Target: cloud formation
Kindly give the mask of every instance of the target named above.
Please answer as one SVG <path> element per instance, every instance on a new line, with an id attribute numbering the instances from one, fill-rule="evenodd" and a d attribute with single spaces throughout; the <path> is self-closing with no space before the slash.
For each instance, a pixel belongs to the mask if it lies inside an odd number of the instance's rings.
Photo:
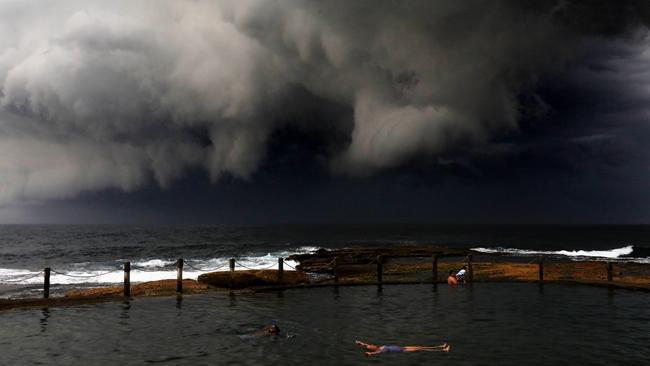
<path id="1" fill-rule="evenodd" d="M 579 1 L 544 1 L 529 5 L 516 1 L 424 2 L 362 1 L 288 1 L 198 1 L 176 2 L 144 1 L 68 1 L 52 3 L 9 1 L 0 3 L 0 205 L 16 202 L 74 197 L 81 192 L 111 189 L 133 191 L 152 182 L 167 188 L 191 169 L 205 169 L 215 183 L 225 174 L 249 180 L 266 157 L 268 140 L 274 131 L 291 122 L 306 128 L 321 129 L 322 117 L 301 115 L 301 121 L 292 121 L 298 93 L 307 93 L 334 104 L 348 106 L 352 113 L 326 123 L 352 126 L 348 143 L 327 157 L 334 173 L 363 175 L 401 164 L 417 156 L 437 157 L 458 147 L 483 145 L 500 132 L 516 130 L 523 112 L 519 97 L 523 92 L 534 96 L 538 80 L 549 74 L 562 73 L 585 56 L 593 39 L 620 38 L 635 48 L 645 48 L 644 2 L 605 2 L 586 7 Z M 544 101 L 533 97 L 528 109 L 545 109 Z"/>

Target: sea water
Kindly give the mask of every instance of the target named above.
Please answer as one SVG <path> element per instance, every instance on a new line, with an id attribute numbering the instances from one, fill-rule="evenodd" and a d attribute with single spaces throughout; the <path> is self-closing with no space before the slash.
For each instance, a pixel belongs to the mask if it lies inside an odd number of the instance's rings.
<path id="1" fill-rule="evenodd" d="M 238 269 L 276 267 L 278 259 L 296 253 L 305 253 L 321 248 L 340 248 L 358 246 L 393 246 L 423 244 L 470 248 L 485 252 L 499 252 L 514 255 L 530 255 L 543 254 L 576 259 L 609 260 L 648 262 L 650 257 L 650 226 L 592 225 L 403 225 L 219 225 L 209 226 L 27 225 L 0 225 L 0 298 L 41 296 L 43 279 L 42 272 L 45 267 L 51 267 L 51 293 L 56 296 L 71 288 L 104 286 L 122 283 L 122 262 L 131 261 L 131 279 L 133 283 L 155 280 L 176 278 L 175 262 L 179 258 L 185 259 L 184 278 L 197 278 L 202 272 L 228 270 L 228 260 L 235 257 Z M 291 270 L 297 263 L 287 260 L 285 270 Z"/>
<path id="2" fill-rule="evenodd" d="M 479 283 L 457 287 L 422 285 L 383 286 L 380 292 L 376 286 L 302 289 L 252 294 L 214 294 L 158 298 L 137 298 L 129 302 L 79 306 L 5 311 L 0 313 L 0 352 L 2 364 L 13 365 L 297 365 L 352 365 L 375 364 L 426 365 L 645 365 L 650 357 L 650 333 L 646 330 L 650 320 L 650 294 L 585 286 L 571 286 L 558 284 Z M 366 358 L 354 342 L 358 339 L 374 344 L 434 345 L 446 342 L 451 345 L 451 353 L 423 352 L 379 355 L 374 358 Z M 271 323 L 279 324 L 282 333 L 277 337 L 255 336 L 254 332 Z"/>

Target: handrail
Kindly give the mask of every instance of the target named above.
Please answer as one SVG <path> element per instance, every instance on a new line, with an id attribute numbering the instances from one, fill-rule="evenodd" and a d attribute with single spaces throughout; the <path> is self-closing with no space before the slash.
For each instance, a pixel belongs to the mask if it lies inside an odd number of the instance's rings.
<path id="1" fill-rule="evenodd" d="M 237 265 L 242 268 L 250 270 L 267 270 L 278 266 L 278 282 L 282 279 L 283 266 L 301 272 L 307 272 L 292 265 L 280 258 L 278 262 L 262 268 L 252 268 L 232 258 L 227 262 L 213 268 L 203 268 L 192 265 L 190 261 L 181 258 L 173 263 L 161 266 L 153 267 L 131 266 L 130 262 L 125 262 L 123 267 L 91 275 L 80 275 L 48 268 L 35 274 L 26 275 L 11 279 L 0 280 L 0 283 L 18 283 L 33 279 L 44 274 L 44 297 L 49 296 L 50 272 L 67 277 L 84 279 L 100 277 L 123 270 L 125 275 L 124 281 L 125 285 L 124 296 L 130 296 L 130 271 L 134 269 L 147 272 L 152 272 L 175 267 L 177 271 L 177 282 L 182 283 L 183 263 L 189 268 L 198 272 L 215 272 L 229 265 L 231 271 L 235 271 Z M 544 266 L 552 273 L 569 263 L 553 261 L 545 256 L 536 256 L 527 261 L 519 261 L 518 263 L 529 265 L 536 262 L 539 266 L 539 282 L 544 283 Z M 377 284 L 381 285 L 383 281 L 383 269 L 386 265 L 383 256 L 378 256 L 366 263 L 349 263 L 345 265 L 360 265 L 365 266 L 377 263 Z M 340 257 L 335 257 L 323 265 L 330 266 L 334 269 L 334 285 L 338 284 L 340 272 Z M 429 263 L 433 272 L 432 282 L 437 284 L 438 262 L 435 254 L 433 262 Z M 612 282 L 612 262 L 608 261 L 606 269 L 608 282 Z M 572 273 L 597 273 L 596 271 L 577 268 L 573 268 Z M 472 272 L 473 257 L 462 258 L 466 260 L 469 268 L 468 273 Z M 177 292 L 182 292 L 182 285 L 177 287 Z M 636 270 L 641 274 L 647 272 Z M 471 274 L 467 279 L 471 282 Z M 556 273 L 551 279 L 556 277 Z"/>

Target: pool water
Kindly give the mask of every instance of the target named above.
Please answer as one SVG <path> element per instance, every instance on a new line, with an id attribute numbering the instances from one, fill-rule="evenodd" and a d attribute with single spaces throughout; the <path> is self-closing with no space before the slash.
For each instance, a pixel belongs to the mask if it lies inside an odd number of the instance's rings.
<path id="1" fill-rule="evenodd" d="M 650 293 L 592 287 L 551 284 L 484 283 L 456 287 L 421 285 L 384 286 L 380 292 L 375 286 L 306 289 L 267 293 L 230 295 L 218 293 L 174 298 L 139 298 L 127 303 L 110 303 L 62 308 L 16 310 L 0 312 L 0 355 L 5 365 L 136 365 L 149 364 L 172 365 L 347 365 L 376 364 L 425 365 L 644 365 L 650 358 Z M 452 345 L 451 353 L 431 352 L 387 354 L 367 359 L 354 343 L 356 339 L 379 344 L 430 345 L 448 342 Z M 260 337 L 251 335 L 268 323 L 277 323 L 283 331 L 280 337 Z"/>

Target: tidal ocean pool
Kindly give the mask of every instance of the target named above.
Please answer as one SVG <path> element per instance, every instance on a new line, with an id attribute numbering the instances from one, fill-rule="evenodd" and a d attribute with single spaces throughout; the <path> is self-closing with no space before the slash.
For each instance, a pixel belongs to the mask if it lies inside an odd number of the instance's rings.
<path id="1" fill-rule="evenodd" d="M 303 289 L 263 293 L 230 295 L 226 293 L 186 296 L 182 298 L 138 298 L 129 302 L 43 309 L 25 309 L 0 312 L 0 353 L 4 365 L 271 365 L 359 365 L 366 364 L 439 365 L 643 365 L 650 359 L 650 293 L 592 287 L 554 284 L 478 283 L 452 288 L 447 286 L 415 285 L 384 286 L 380 292 L 375 286 Z M 355 339 L 380 344 L 423 345 L 447 342 L 452 345 L 451 353 L 429 352 L 386 354 L 367 359 L 354 343 Z M 269 323 L 276 323 L 283 329 L 280 337 L 255 337 L 250 334 Z"/>

